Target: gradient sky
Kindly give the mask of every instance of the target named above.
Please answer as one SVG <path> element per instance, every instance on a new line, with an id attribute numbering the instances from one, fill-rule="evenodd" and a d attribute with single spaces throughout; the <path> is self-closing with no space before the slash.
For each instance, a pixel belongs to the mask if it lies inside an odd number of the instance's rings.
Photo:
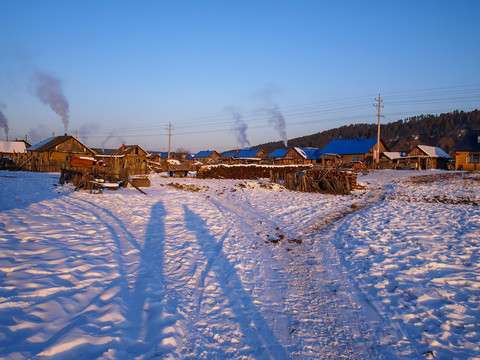
<path id="1" fill-rule="evenodd" d="M 0 110 L 8 121 L 9 139 L 28 137 L 32 142 L 66 132 L 61 117 L 38 97 L 38 73 L 58 80 L 57 90 L 61 90 L 69 106 L 68 134 L 77 136 L 91 147 L 117 148 L 123 143 L 140 145 L 148 150 L 166 150 L 168 146 L 168 124 L 173 123 L 172 151 L 181 148 L 194 152 L 205 149 L 225 150 L 282 139 L 281 124 L 270 119 L 273 110 L 283 117 L 288 139 L 352 123 L 377 123 L 377 110 L 373 105 L 380 94 L 384 102 L 382 122 L 386 123 L 423 113 L 437 113 L 480 108 L 480 27 L 478 23 L 480 1 L 253 1 L 52 1 L 0 0 Z M 0 128 L 0 138 L 4 140 L 5 133 Z"/>

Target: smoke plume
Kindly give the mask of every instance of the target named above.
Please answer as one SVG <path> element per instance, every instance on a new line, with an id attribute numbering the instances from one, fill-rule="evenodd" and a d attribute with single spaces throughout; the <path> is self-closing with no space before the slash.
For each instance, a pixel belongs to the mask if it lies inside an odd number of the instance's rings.
<path id="1" fill-rule="evenodd" d="M 280 88 L 272 84 L 269 84 L 264 88 L 257 91 L 256 96 L 265 104 L 262 108 L 268 115 L 268 122 L 279 134 L 286 148 L 287 148 L 287 143 L 286 122 L 278 106 L 279 105 L 274 104 L 272 99 L 274 94 L 280 92 Z"/>
<path id="2" fill-rule="evenodd" d="M 1 110 L 5 108 L 5 106 L 4 105 L 0 103 L 0 127 L 4 129 L 5 134 L 8 140 L 8 137 L 9 129 L 8 125 L 8 121 L 6 117 Z"/>
<path id="3" fill-rule="evenodd" d="M 269 118 L 268 121 L 271 126 L 272 124 L 274 128 L 280 135 L 286 149 L 287 147 L 287 139 L 286 126 L 286 122 L 282 114 L 278 108 L 278 106 L 274 106 L 274 107 L 268 110 L 269 114 Z"/>
<path id="4" fill-rule="evenodd" d="M 36 94 L 41 101 L 48 106 L 61 117 L 65 129 L 65 133 L 67 133 L 69 122 L 69 105 L 63 94 L 62 88 L 60 80 L 37 70 L 34 75 L 36 88 Z"/>
<path id="5" fill-rule="evenodd" d="M 91 134 L 96 132 L 99 130 L 100 126 L 99 124 L 87 124 L 82 126 L 81 126 L 79 130 L 78 135 L 81 141 L 85 144 L 86 144 L 88 139 Z"/>
<path id="6" fill-rule="evenodd" d="M 50 136 L 52 136 L 52 134 L 47 126 L 43 125 L 39 125 L 29 130 L 27 135 L 30 142 L 34 144 L 40 141 L 42 141 L 46 139 Z"/>
<path id="7" fill-rule="evenodd" d="M 114 138 L 115 138 L 119 139 L 122 144 L 124 144 L 126 143 L 125 139 L 122 138 L 115 134 L 113 131 L 109 133 L 106 138 L 102 141 L 101 146 L 103 154 L 105 151 L 105 146 L 108 141 Z"/>
<path id="8" fill-rule="evenodd" d="M 232 115 L 234 119 L 234 124 L 231 130 L 234 134 L 238 143 L 242 149 L 248 146 L 249 147 L 251 146 L 249 140 L 248 140 L 246 132 L 248 128 L 248 125 L 243 121 L 242 116 L 238 111 L 232 108 L 227 108 L 226 110 L 230 112 Z"/>

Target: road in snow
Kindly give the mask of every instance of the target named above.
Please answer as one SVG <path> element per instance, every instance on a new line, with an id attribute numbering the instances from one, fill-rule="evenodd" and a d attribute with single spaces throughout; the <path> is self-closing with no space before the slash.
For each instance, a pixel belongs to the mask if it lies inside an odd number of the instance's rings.
<path id="1" fill-rule="evenodd" d="M 147 197 L 130 188 L 98 194 L 75 192 L 68 186 L 56 186 L 58 174 L 0 172 L 0 357 L 11 359 L 127 359 L 134 358 L 223 359 L 304 359 L 479 358 L 480 274 L 478 255 L 480 234 L 479 175 L 436 172 L 381 171 L 358 177 L 369 189 L 347 196 L 295 193 L 265 182 L 187 179 L 171 179 L 153 175 Z M 433 175 L 413 182 L 410 176 Z"/>

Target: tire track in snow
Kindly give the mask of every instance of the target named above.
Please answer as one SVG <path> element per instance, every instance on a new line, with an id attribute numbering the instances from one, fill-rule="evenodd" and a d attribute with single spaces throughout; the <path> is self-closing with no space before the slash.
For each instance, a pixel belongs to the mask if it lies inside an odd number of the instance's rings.
<path id="1" fill-rule="evenodd" d="M 363 209 L 384 198 L 384 191 L 379 191 L 368 197 L 366 201 L 347 210 L 330 214 L 327 219 L 311 221 L 307 226 L 291 230 L 289 236 L 296 238 L 300 235 L 307 240 L 302 244 L 286 251 L 285 246 L 277 244 L 266 247 L 261 247 L 261 251 L 270 251 L 271 259 L 276 259 L 275 272 L 265 273 L 267 285 L 271 294 L 275 292 L 274 288 L 284 287 L 276 296 L 281 295 L 284 311 L 290 315 L 282 320 L 282 329 L 289 328 L 289 335 L 281 337 L 289 343 L 290 356 L 294 358 L 331 358 L 374 359 L 377 355 L 369 348 L 371 343 L 366 343 L 368 327 L 364 321 L 356 315 L 357 310 L 349 304 L 346 293 L 341 291 L 340 274 L 328 269 L 335 264 L 328 264 L 328 260 L 322 255 L 322 249 L 313 250 L 312 241 L 308 239 L 314 224 L 316 232 L 323 227 L 327 228 L 352 213 Z M 245 224 L 253 230 L 258 224 L 258 218 L 262 219 L 266 227 L 272 231 L 279 228 L 270 214 L 262 214 L 256 209 L 242 205 L 236 206 L 229 202 L 221 202 L 213 199 L 209 201 L 219 208 L 227 217 Z M 244 197 L 241 201 L 250 205 L 249 199 Z M 279 274 L 275 278 L 272 274 Z"/>

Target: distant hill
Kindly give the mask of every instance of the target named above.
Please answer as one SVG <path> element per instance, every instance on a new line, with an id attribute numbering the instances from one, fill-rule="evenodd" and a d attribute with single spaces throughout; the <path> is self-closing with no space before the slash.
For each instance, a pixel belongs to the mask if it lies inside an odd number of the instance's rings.
<path id="1" fill-rule="evenodd" d="M 391 151 L 408 151 L 411 147 L 421 144 L 439 147 L 451 155 L 454 155 L 456 145 L 462 138 L 466 130 L 480 128 L 480 111 L 476 109 L 470 112 L 458 111 L 436 115 L 420 115 L 381 125 L 381 137 Z M 288 147 L 307 147 L 324 148 L 332 139 L 355 139 L 361 136 L 365 138 L 377 138 L 377 124 L 355 124 L 344 126 L 310 135 L 292 139 L 288 141 Z M 253 147 L 269 153 L 278 148 L 284 148 L 283 141 L 277 141 L 258 145 Z"/>

